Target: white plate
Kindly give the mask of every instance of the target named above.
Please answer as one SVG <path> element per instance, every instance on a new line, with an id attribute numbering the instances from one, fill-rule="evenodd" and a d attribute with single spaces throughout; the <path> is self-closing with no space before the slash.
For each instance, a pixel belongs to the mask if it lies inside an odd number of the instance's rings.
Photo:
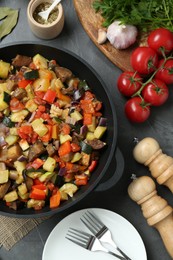
<path id="1" fill-rule="evenodd" d="M 82 222 L 80 221 L 80 217 L 85 213 L 87 209 L 83 209 L 73 213 L 69 215 L 59 222 L 52 231 L 49 236 L 45 244 L 42 257 L 42 260 L 55 260 L 60 259 L 69 260 L 67 259 L 74 260 L 81 259 L 81 255 L 83 260 L 107 260 L 116 258 L 112 256 L 103 252 L 91 252 L 81 247 L 66 239 L 65 236 L 70 226 L 71 227 L 81 229 L 89 232 Z M 113 238 L 119 248 L 120 248 L 133 260 L 147 260 L 146 251 L 142 239 L 137 231 L 126 219 L 119 215 L 111 211 L 104 209 L 94 208 L 89 209 L 96 214 L 107 226 L 111 230 Z"/>

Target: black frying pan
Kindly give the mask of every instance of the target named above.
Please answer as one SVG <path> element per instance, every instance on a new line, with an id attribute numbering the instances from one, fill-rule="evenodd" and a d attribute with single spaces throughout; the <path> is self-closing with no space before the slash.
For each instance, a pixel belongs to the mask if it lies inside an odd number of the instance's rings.
<path id="1" fill-rule="evenodd" d="M 99 75 L 97 75 L 93 68 L 89 65 L 83 60 L 75 55 L 67 51 L 44 45 L 36 44 L 20 43 L 22 44 L 9 45 L 4 47 L 0 49 L 0 59 L 10 62 L 12 58 L 13 58 L 18 54 L 30 56 L 33 56 L 38 53 L 47 58 L 48 59 L 55 59 L 57 63 L 64 67 L 69 68 L 75 75 L 81 79 L 86 80 L 89 85 L 94 93 L 96 94 L 97 98 L 103 101 L 104 112 L 104 116 L 108 119 L 108 128 L 107 132 L 105 136 L 105 142 L 107 143 L 107 147 L 102 154 L 98 165 L 96 169 L 92 174 L 92 176 L 88 184 L 77 191 L 74 197 L 63 203 L 56 209 L 51 210 L 48 206 L 39 211 L 34 210 L 25 208 L 17 211 L 7 208 L 1 200 L 0 205 L 0 214 L 6 215 L 14 217 L 40 217 L 45 216 L 52 215 L 59 212 L 64 210 L 72 206 L 80 200 L 82 199 L 94 189 L 105 175 L 109 175 L 108 167 L 113 159 L 115 162 L 114 156 L 116 151 L 117 139 L 117 121 L 115 109 L 113 104 L 109 93 Z"/>

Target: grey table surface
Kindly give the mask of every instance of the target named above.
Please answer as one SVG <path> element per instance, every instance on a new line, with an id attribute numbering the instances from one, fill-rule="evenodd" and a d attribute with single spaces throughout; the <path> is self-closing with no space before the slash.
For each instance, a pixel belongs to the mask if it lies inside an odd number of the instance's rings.
<path id="1" fill-rule="evenodd" d="M 55 215 L 37 227 L 13 247 L 10 251 L 6 251 L 2 246 L 0 249 L 0 260 L 19 260 L 28 259 L 41 260 L 44 245 L 48 236 L 54 227 L 65 217 L 69 214 L 80 209 L 91 207 L 97 207 L 111 210 L 119 214 L 132 223 L 142 237 L 147 252 L 148 260 L 168 260 L 172 259 L 168 255 L 161 240 L 159 233 L 153 228 L 148 226 L 142 214 L 139 206 L 128 197 L 127 188 L 131 181 L 130 177 L 133 172 L 138 176 L 145 175 L 149 175 L 148 169 L 143 166 L 136 163 L 132 156 L 133 142 L 134 137 L 141 139 L 147 136 L 153 137 L 157 139 L 164 152 L 173 156 L 173 115 L 173 103 L 172 105 L 173 95 L 170 90 L 169 99 L 163 107 L 153 109 L 149 120 L 142 124 L 133 124 L 128 121 L 124 114 L 124 110 L 125 98 L 120 95 L 116 87 L 116 80 L 122 71 L 109 61 L 92 42 L 83 28 L 76 14 L 72 0 L 63 0 L 62 4 L 64 8 L 65 18 L 65 24 L 62 32 L 57 39 L 49 40 L 41 40 L 33 35 L 28 25 L 26 11 L 29 0 L 0 0 L 0 7 L 8 6 L 12 8 L 19 9 L 19 17 L 17 25 L 11 33 L 0 41 L 0 48 L 8 44 L 18 42 L 26 42 L 43 43 L 55 47 L 64 48 L 76 54 L 91 65 L 101 77 L 110 93 L 111 94 L 117 116 L 118 134 L 117 145 L 122 153 L 124 158 L 125 165 L 123 174 L 119 182 L 111 188 L 102 193 L 94 191 L 71 208 L 59 214 Z M 169 204 L 173 206 L 173 197 L 169 190 L 165 187 L 157 186 L 158 194 L 162 196 L 167 200 Z M 76 256 L 76 259 L 80 259 L 82 256 Z M 104 195 L 104 200 L 99 198 Z"/>

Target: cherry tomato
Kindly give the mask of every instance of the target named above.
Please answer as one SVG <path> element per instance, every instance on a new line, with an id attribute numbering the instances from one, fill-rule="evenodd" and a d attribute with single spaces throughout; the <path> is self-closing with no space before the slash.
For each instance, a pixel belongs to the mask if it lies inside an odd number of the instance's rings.
<path id="1" fill-rule="evenodd" d="M 126 71 L 119 76 L 117 83 L 117 86 L 120 92 L 125 96 L 131 96 L 138 90 L 139 90 L 142 84 L 142 79 L 140 75 L 136 72 Z"/>
<path id="2" fill-rule="evenodd" d="M 137 48 L 132 52 L 131 59 L 131 64 L 134 70 L 143 75 L 147 75 L 156 70 L 158 63 L 158 55 L 156 51 L 149 47 L 142 46 Z"/>
<path id="3" fill-rule="evenodd" d="M 173 49 L 173 33 L 167 29 L 165 28 L 159 28 L 157 29 L 152 31 L 149 35 L 147 40 L 149 47 L 153 48 L 156 51 L 160 54 L 162 54 L 162 51 L 167 54 L 168 53 Z"/>
<path id="4" fill-rule="evenodd" d="M 172 84 L 173 82 L 173 59 L 167 60 L 163 66 L 164 60 L 165 59 L 163 59 L 159 61 L 159 63 L 158 67 L 160 68 L 157 73 L 156 72 L 155 78 L 159 79 L 163 81 L 167 84 Z"/>
<path id="5" fill-rule="evenodd" d="M 154 79 L 154 80 L 147 84 L 142 91 L 142 95 L 144 99 L 147 103 L 149 103 L 154 106 L 159 106 L 165 103 L 168 98 L 169 94 L 169 91 L 167 85 L 162 81 L 158 79 Z"/>
<path id="6" fill-rule="evenodd" d="M 140 97 L 133 97 L 126 102 L 125 107 L 125 113 L 128 119 L 133 122 L 140 123 L 141 123 L 147 120 L 150 115 L 150 106 Z"/>

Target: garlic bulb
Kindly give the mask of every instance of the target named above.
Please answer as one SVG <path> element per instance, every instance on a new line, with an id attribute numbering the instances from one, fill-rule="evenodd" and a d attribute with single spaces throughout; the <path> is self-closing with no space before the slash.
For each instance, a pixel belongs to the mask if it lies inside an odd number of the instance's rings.
<path id="1" fill-rule="evenodd" d="M 115 21 L 108 27 L 107 32 L 107 38 L 113 46 L 117 49 L 126 49 L 136 41 L 136 39 L 138 32 L 136 27 L 132 25 L 125 25 L 120 23 L 122 22 L 118 21 Z"/>

